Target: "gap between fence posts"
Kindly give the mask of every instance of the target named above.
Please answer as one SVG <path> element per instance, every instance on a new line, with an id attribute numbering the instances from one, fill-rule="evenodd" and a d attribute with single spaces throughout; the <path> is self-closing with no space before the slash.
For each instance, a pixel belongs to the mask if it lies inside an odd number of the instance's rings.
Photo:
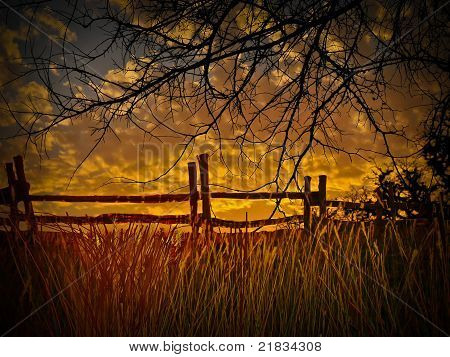
<path id="1" fill-rule="evenodd" d="M 307 234 L 309 234 L 311 230 L 311 177 L 309 176 L 305 176 L 304 179 L 304 195 L 305 193 L 304 202 L 304 229 Z"/>
<path id="2" fill-rule="evenodd" d="M 212 228 L 211 225 L 211 198 L 209 184 L 209 164 L 208 162 L 209 158 L 209 154 L 205 153 L 199 155 L 198 158 L 200 177 L 201 190 L 202 210 L 202 222 L 204 231 L 206 237 Z"/>
<path id="3" fill-rule="evenodd" d="M 190 193 L 189 197 L 190 205 L 190 221 L 192 232 L 192 240 L 196 240 L 198 233 L 198 201 L 197 178 L 197 166 L 195 162 L 188 162 L 189 185 Z"/>

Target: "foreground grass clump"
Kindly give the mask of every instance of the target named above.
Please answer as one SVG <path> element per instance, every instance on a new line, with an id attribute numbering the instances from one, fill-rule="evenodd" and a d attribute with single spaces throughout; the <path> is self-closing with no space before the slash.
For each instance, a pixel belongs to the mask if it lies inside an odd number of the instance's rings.
<path id="1" fill-rule="evenodd" d="M 13 325 L 35 308 L 47 304 L 8 334 L 96 336 L 286 336 L 305 335 L 344 336 L 372 335 L 383 336 L 406 335 L 442 335 L 449 332 L 449 285 L 445 241 L 434 224 L 422 228 L 413 223 L 400 226 L 389 223 L 377 228 L 373 223 L 329 223 L 319 225 L 310 237 L 298 229 L 233 235 L 217 234 L 208 240 L 200 236 L 194 244 L 189 236 L 175 231 L 165 232 L 154 227 L 133 225 L 126 227 L 71 227 L 71 231 L 39 234 L 33 247 L 11 242 L 2 254 L 13 254 L 20 273 L 17 280 L 21 288 L 17 303 L 20 307 L 9 323 Z"/>

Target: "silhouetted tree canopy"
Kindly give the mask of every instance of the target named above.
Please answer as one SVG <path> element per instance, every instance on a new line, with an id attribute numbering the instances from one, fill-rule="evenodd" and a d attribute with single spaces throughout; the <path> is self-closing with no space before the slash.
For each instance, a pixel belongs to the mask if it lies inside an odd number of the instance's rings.
<path id="1" fill-rule="evenodd" d="M 449 120 L 449 109 L 448 105 L 449 98 L 447 97 L 444 102 L 440 103 L 431 114 L 430 118 L 426 123 L 426 127 L 423 139 L 425 143 L 423 150 L 423 154 L 437 181 L 440 188 L 443 192 L 448 193 L 448 189 L 450 181 L 449 170 L 448 166 L 449 160 L 449 147 L 450 137 L 449 129 L 450 125 Z"/>
<path id="2" fill-rule="evenodd" d="M 438 186 L 425 177 L 426 173 L 422 170 L 416 167 L 402 167 L 398 172 L 391 168 L 379 169 L 375 172 L 376 178 L 377 193 L 380 199 L 388 203 L 388 209 L 392 210 L 392 208 L 399 204 L 404 204 L 401 211 L 405 217 L 409 218 L 420 217 L 427 217 L 432 215 L 432 206 L 431 202 L 433 193 L 437 190 Z M 398 212 L 390 212 L 391 215 Z"/>

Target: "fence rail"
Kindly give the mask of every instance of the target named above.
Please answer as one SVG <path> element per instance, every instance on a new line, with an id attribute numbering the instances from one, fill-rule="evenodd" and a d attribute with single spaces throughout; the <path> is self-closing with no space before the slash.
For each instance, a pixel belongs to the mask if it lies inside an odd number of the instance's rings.
<path id="1" fill-rule="evenodd" d="M 97 216 L 64 216 L 42 215 L 36 215 L 35 218 L 36 223 L 45 224 L 59 223 L 70 224 L 110 224 L 129 223 L 133 222 L 138 223 L 149 223 L 172 224 L 189 224 L 190 220 L 190 215 L 162 215 L 140 214 L 102 214 Z M 27 218 L 23 215 L 20 219 L 24 220 Z"/>
<path id="2" fill-rule="evenodd" d="M 141 195 L 92 195 L 88 196 L 72 195 L 38 195 L 32 194 L 28 196 L 31 201 L 52 202 L 66 202 L 79 203 L 84 202 L 119 203 L 154 203 L 177 202 L 190 201 L 190 193 L 187 194 L 163 194 Z M 281 192 L 277 193 L 263 192 L 211 192 L 211 198 L 224 199 L 264 200 L 271 199 L 304 199 L 305 194 L 301 192 Z M 314 192 L 311 199 L 315 202 L 318 202 L 318 192 Z M 200 196 L 195 199 L 199 200 Z"/>
<path id="3" fill-rule="evenodd" d="M 292 215 L 294 216 L 267 219 L 246 221 L 233 221 L 214 218 L 211 219 L 211 223 L 213 226 L 217 226 L 233 228 L 254 228 L 271 225 L 276 225 L 284 223 L 289 223 L 297 221 L 302 223 L 304 216 L 302 215 Z"/>
<path id="4" fill-rule="evenodd" d="M 29 199 L 32 201 L 51 202 L 57 202 L 86 203 L 90 202 L 95 203 L 155 203 L 178 202 L 190 201 L 190 194 L 155 194 L 153 195 L 116 195 L 118 196 L 110 195 L 97 195 L 87 196 L 65 195 L 29 195 Z"/>
<path id="5" fill-rule="evenodd" d="M 130 195 L 86 195 L 82 196 L 70 195 L 44 195 L 30 194 L 30 185 L 26 179 L 22 156 L 14 156 L 14 163 L 6 163 L 5 167 L 8 179 L 8 187 L 0 188 L 0 204 L 9 206 L 10 210 L 9 218 L 0 218 L 0 223 L 18 227 L 19 222 L 24 221 L 28 222 L 32 230 L 36 229 L 37 224 L 63 223 L 68 224 L 87 224 L 96 223 L 109 224 L 134 222 L 139 223 L 190 224 L 195 235 L 201 225 L 207 230 L 215 226 L 235 228 L 249 228 L 295 222 L 304 222 L 304 230 L 310 230 L 311 224 L 311 207 L 315 206 L 319 207 L 320 216 L 324 217 L 327 212 L 327 207 L 339 207 L 350 210 L 357 210 L 375 213 L 378 220 L 388 211 L 393 212 L 404 209 L 412 209 L 411 205 L 384 202 L 364 202 L 358 203 L 333 200 L 327 200 L 327 176 L 323 175 L 319 176 L 318 191 L 311 191 L 311 177 L 305 176 L 304 192 L 210 192 L 208 154 L 201 154 L 198 158 L 198 164 L 200 183 L 200 192 L 198 191 L 197 168 L 197 163 L 193 162 L 188 163 L 189 193 L 166 194 Z M 35 215 L 32 202 L 64 202 L 79 203 L 83 202 L 112 203 L 138 203 L 149 204 L 190 201 L 190 213 L 185 215 L 124 214 L 117 213 L 94 216 L 73 216 Z M 248 221 L 235 221 L 213 218 L 211 214 L 211 199 L 268 200 L 290 199 L 303 201 L 303 215 Z M 18 202 L 24 202 L 25 213 L 18 212 Z M 202 212 L 198 213 L 198 201 L 202 201 Z"/>

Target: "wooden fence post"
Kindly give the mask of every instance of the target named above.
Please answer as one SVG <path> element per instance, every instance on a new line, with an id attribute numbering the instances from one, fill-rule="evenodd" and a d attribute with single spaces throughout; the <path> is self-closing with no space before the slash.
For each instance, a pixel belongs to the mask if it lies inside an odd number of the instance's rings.
<path id="1" fill-rule="evenodd" d="M 18 210 L 16 197 L 15 186 L 17 180 L 14 171 L 13 164 L 9 162 L 5 164 L 6 174 L 7 174 L 8 184 L 10 199 L 10 210 L 11 232 L 12 236 L 16 238 L 16 233 L 19 229 L 19 224 L 20 222 L 18 218 Z"/>
<path id="2" fill-rule="evenodd" d="M 194 240 L 197 236 L 198 230 L 197 214 L 198 210 L 198 201 L 197 178 L 197 168 L 195 162 L 189 162 L 188 165 L 189 182 L 190 194 L 190 220 L 192 231 L 192 236 Z"/>
<path id="3" fill-rule="evenodd" d="M 319 178 L 319 197 L 320 215 L 320 219 L 324 219 L 326 215 L 327 206 L 326 205 L 326 200 L 327 180 L 327 176 L 325 175 L 320 175 Z"/>
<path id="4" fill-rule="evenodd" d="M 209 155 L 206 153 L 199 155 L 198 159 L 199 163 L 200 178 L 201 188 L 202 212 L 202 218 L 205 225 L 205 230 L 206 234 L 209 231 L 211 223 L 211 205 L 210 201 L 209 178 L 209 165 L 208 163 Z"/>
<path id="5" fill-rule="evenodd" d="M 25 212 L 26 218 L 29 224 L 32 233 L 37 233 L 36 225 L 32 203 L 29 197 L 29 192 L 30 186 L 26 179 L 23 161 L 23 159 L 20 155 L 13 158 L 17 176 L 16 192 L 20 198 L 24 202 Z"/>
<path id="6" fill-rule="evenodd" d="M 304 179 L 304 192 L 305 196 L 304 201 L 304 229 L 306 233 L 310 233 L 311 229 L 311 177 L 309 176 L 305 176 Z"/>
<path id="7" fill-rule="evenodd" d="M 246 228 L 245 226 L 246 230 L 246 234 L 248 235 L 248 211 L 246 211 L 246 216 L 245 214 L 246 221 L 245 219 L 246 223 Z"/>

